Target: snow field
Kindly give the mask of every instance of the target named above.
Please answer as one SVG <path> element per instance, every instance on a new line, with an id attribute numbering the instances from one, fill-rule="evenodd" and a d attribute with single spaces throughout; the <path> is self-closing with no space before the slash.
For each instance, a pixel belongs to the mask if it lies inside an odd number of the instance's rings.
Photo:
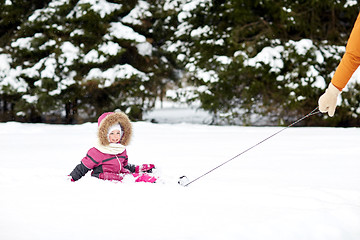
<path id="1" fill-rule="evenodd" d="M 134 137 L 128 149 L 129 163 L 155 163 L 161 175 L 160 183 L 116 183 L 98 180 L 88 175 L 74 183 L 67 181 L 66 176 L 80 161 L 95 140 L 97 124 L 69 125 L 24 124 L 9 122 L 0 124 L 0 143 L 2 156 L 0 166 L 0 239 L 12 240 L 35 239 L 216 239 L 269 240 L 360 240 L 360 153 L 358 149 L 360 128 L 290 128 L 186 187 L 177 185 L 178 177 L 185 175 L 191 180 L 234 156 L 281 129 L 277 127 L 256 127 L 210 126 L 190 124 L 154 124 L 143 122 L 134 122 Z"/>

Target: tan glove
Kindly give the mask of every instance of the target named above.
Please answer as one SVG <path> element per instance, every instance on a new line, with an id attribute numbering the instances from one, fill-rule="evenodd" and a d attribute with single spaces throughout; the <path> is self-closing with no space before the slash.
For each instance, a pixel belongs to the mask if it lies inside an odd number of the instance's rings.
<path id="1" fill-rule="evenodd" d="M 330 83 L 324 94 L 320 97 L 318 101 L 319 107 L 320 112 L 325 113 L 327 112 L 330 117 L 333 117 L 335 112 L 338 95 L 342 92 L 336 88 L 332 83 Z"/>

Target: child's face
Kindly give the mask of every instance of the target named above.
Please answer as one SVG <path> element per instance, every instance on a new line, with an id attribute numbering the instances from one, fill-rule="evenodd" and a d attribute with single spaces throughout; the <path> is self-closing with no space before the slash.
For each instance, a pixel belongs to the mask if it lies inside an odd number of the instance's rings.
<path id="1" fill-rule="evenodd" d="M 113 130 L 111 133 L 110 131 L 109 138 L 110 143 L 115 143 L 119 142 L 121 137 L 120 132 L 120 130 Z"/>

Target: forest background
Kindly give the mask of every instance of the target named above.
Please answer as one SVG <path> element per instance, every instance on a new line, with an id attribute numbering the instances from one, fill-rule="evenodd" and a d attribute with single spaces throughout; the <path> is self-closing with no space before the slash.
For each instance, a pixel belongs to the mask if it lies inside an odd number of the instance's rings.
<path id="1" fill-rule="evenodd" d="M 345 50 L 346 42 L 359 12 L 360 3 L 349 0 L 305 0 L 301 1 L 273 0 L 69 0 L 0 0 L 0 121 L 59 123 L 73 124 L 96 120 L 102 112 L 119 109 L 127 113 L 133 121 L 142 120 L 144 113 L 153 110 L 155 103 L 169 100 L 196 106 L 212 115 L 211 124 L 267 125 L 285 125 L 308 113 L 317 106 L 317 100 L 327 87 Z M 345 127 L 360 126 L 360 82 L 356 74 L 343 92 L 335 117 L 329 118 L 325 115 L 309 118 L 301 124 L 308 126 L 341 126 Z"/>

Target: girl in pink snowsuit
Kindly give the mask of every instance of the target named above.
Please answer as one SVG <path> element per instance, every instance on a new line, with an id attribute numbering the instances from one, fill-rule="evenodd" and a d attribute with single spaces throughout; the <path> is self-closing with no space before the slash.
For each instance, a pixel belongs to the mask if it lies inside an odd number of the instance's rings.
<path id="1" fill-rule="evenodd" d="M 126 147 L 129 143 L 132 135 L 132 130 L 131 123 L 127 115 L 121 112 L 107 112 L 98 117 L 98 142 L 95 147 L 91 148 L 86 155 L 70 174 L 71 177 L 71 181 L 76 181 L 85 175 L 88 171 L 92 170 L 91 176 L 96 177 L 100 179 L 114 181 L 122 181 L 125 175 L 131 174 L 135 179 L 136 182 L 155 182 L 156 178 L 147 174 L 151 172 L 154 168 L 154 164 L 145 164 L 139 166 L 128 164 L 128 156 L 126 151 Z"/>

